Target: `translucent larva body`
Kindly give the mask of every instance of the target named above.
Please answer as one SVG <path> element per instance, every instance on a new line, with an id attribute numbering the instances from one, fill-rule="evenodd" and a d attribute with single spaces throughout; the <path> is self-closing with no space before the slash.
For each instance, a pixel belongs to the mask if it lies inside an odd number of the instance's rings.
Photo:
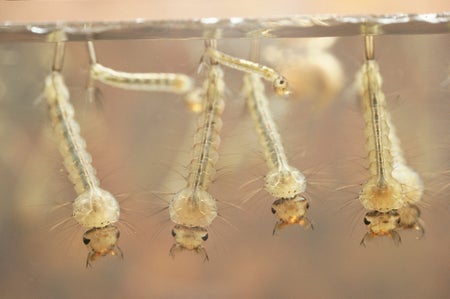
<path id="1" fill-rule="evenodd" d="M 221 64 L 228 67 L 250 74 L 254 74 L 259 76 L 272 83 L 273 88 L 276 94 L 283 96 L 290 94 L 288 82 L 284 77 L 273 69 L 263 65 L 254 62 L 239 58 L 234 57 L 219 51 L 211 47 L 207 49 L 206 55 L 207 55 Z"/>
<path id="2" fill-rule="evenodd" d="M 392 145 L 389 136 L 389 125 L 387 119 L 387 115 L 385 99 L 384 95 L 381 90 L 381 86 L 382 82 L 377 63 L 373 59 L 365 62 L 361 71 L 363 88 L 362 95 L 362 104 L 364 113 L 365 125 L 366 145 L 369 155 L 368 157 L 370 178 L 364 185 L 359 198 L 362 204 L 366 209 L 384 212 L 400 208 L 404 203 L 404 198 L 401 185 L 393 176 L 393 162 Z"/>
<path id="3" fill-rule="evenodd" d="M 44 95 L 47 101 L 50 116 L 59 145 L 59 150 L 63 158 L 64 165 L 78 195 L 73 204 L 73 218 L 81 225 L 86 228 L 92 228 L 84 234 L 83 241 L 88 248 L 89 252 L 86 264 L 87 266 L 99 256 L 116 255 L 120 250 L 116 244 L 119 237 L 118 229 L 113 225 L 119 220 L 120 214 L 119 204 L 112 194 L 100 187 L 96 172 L 91 163 L 91 157 L 86 148 L 86 143 L 80 134 L 80 128 L 74 117 L 74 109 L 70 102 L 69 92 L 60 71 L 62 63 L 64 47 L 64 43 L 57 43 L 53 71 L 46 77 Z"/>
<path id="4" fill-rule="evenodd" d="M 149 91 L 168 92 L 182 94 L 191 90 L 193 85 L 192 79 L 188 76 L 183 74 L 167 73 L 131 73 L 119 71 L 106 67 L 98 63 L 96 63 L 91 65 L 90 70 L 90 75 L 92 79 L 96 80 L 108 85 L 119 88 L 130 90 Z"/>
<path id="5" fill-rule="evenodd" d="M 187 178 L 187 186 L 176 194 L 171 200 L 169 206 L 169 213 L 172 221 L 176 224 L 172 231 L 175 242 L 170 251 L 172 256 L 176 251 L 184 249 L 193 250 L 203 255 L 205 259 L 209 259 L 202 243 L 208 239 L 207 228 L 217 216 L 217 207 L 215 198 L 207 191 L 215 172 L 215 166 L 218 159 L 218 149 L 220 142 L 219 132 L 222 126 L 221 116 L 224 108 L 223 94 L 224 90 L 223 73 L 219 65 L 212 63 L 209 67 L 209 73 L 204 85 L 204 108 L 198 123 L 198 128 L 194 138 L 194 145 L 192 151 L 192 158 L 189 168 L 189 174 Z"/>
<path id="6" fill-rule="evenodd" d="M 90 40 L 87 44 L 90 62 L 90 79 L 99 81 L 110 86 L 130 90 L 148 91 L 167 92 L 181 94 L 186 93 L 192 89 L 193 85 L 193 81 L 188 75 L 173 73 L 133 73 L 118 71 L 99 64 L 96 59 L 95 49 L 93 44 Z"/>
<path id="7" fill-rule="evenodd" d="M 117 222 L 120 216 L 120 210 L 118 202 L 109 192 L 104 190 L 99 187 L 99 182 L 96 176 L 96 172 L 91 163 L 92 158 L 86 150 L 86 143 L 80 135 L 80 131 L 78 123 L 74 120 L 74 111 L 72 106 L 69 101 L 69 93 L 63 79 L 62 75 L 58 72 L 54 71 L 46 78 L 45 94 L 49 107 L 50 114 L 56 136 L 59 141 L 59 149 L 64 161 L 64 165 L 78 195 L 73 204 L 73 216 L 81 225 L 88 228 L 93 227 L 102 227 Z"/>
<path id="8" fill-rule="evenodd" d="M 419 231 L 424 232 L 420 222 L 420 211 L 414 204 L 420 201 L 423 194 L 423 183 L 418 174 L 407 165 L 393 124 L 389 113 L 386 107 L 385 97 L 381 89 L 382 81 L 378 65 L 373 56 L 373 39 L 370 35 L 366 40 L 366 60 L 359 74 L 360 78 L 362 100 L 365 122 L 365 133 L 367 141 L 367 149 L 369 153 L 369 166 L 370 178 L 364 185 L 359 197 L 362 204 L 369 211 L 364 218 L 364 222 L 368 227 L 369 231 L 360 243 L 364 246 L 364 241 L 373 237 L 386 235 L 391 237 L 395 244 L 399 244 L 401 239 L 396 229 L 403 228 L 413 228 Z"/>
<path id="9" fill-rule="evenodd" d="M 309 204 L 305 197 L 299 195 L 306 190 L 306 180 L 303 174 L 299 170 L 294 167 L 290 166 L 282 144 L 281 137 L 274 122 L 268 105 L 268 101 L 264 93 L 264 87 L 259 77 L 254 74 L 249 74 L 244 77 L 244 90 L 247 100 L 247 104 L 262 146 L 264 150 L 265 161 L 269 169 L 268 173 L 264 178 L 264 187 L 267 192 L 277 199 L 272 205 L 272 211 L 278 219 L 273 232 L 289 224 L 299 224 L 307 227 L 312 226 L 310 222 L 305 216 L 306 211 L 309 207 Z"/>

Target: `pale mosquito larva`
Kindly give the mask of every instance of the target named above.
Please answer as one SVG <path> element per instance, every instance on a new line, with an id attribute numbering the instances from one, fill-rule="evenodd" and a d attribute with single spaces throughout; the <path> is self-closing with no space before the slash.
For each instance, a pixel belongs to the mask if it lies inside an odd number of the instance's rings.
<path id="1" fill-rule="evenodd" d="M 191 90 L 193 86 L 193 80 L 188 76 L 184 74 L 170 73 L 133 73 L 118 71 L 99 64 L 96 59 L 95 50 L 92 41 L 87 41 L 90 63 L 90 79 L 99 81 L 105 84 L 122 89 L 144 91 L 171 92 L 171 93 L 184 94 Z"/>
<path id="2" fill-rule="evenodd" d="M 272 83 L 274 90 L 278 95 L 285 96 L 290 94 L 288 82 L 286 78 L 273 69 L 263 65 L 247 60 L 231 56 L 211 47 L 210 47 L 205 54 L 219 63 L 225 66 L 247 73 L 251 74 L 255 74 L 259 76 Z"/>
<path id="3" fill-rule="evenodd" d="M 189 173 L 186 182 L 186 187 L 177 193 L 171 200 L 169 204 L 169 212 L 171 220 L 175 223 L 172 233 L 175 242 L 170 251 L 172 256 L 179 250 L 193 250 L 203 255 L 204 259 L 208 261 L 208 256 L 203 246 L 203 242 L 208 238 L 207 228 L 217 216 L 217 206 L 215 198 L 208 192 L 208 188 L 215 173 L 215 166 L 219 157 L 218 152 L 220 141 L 219 133 L 222 126 L 221 116 L 224 109 L 224 104 L 223 95 L 224 91 L 223 72 L 219 64 L 211 61 L 208 71 L 208 76 L 205 81 L 204 102 L 204 108 L 202 114 L 199 119 L 198 126 L 194 139 L 194 145 L 192 151 L 192 159 L 189 166 Z"/>
<path id="4" fill-rule="evenodd" d="M 56 45 L 55 57 L 52 72 L 46 77 L 44 94 L 48 104 L 50 116 L 56 137 L 59 143 L 59 150 L 63 158 L 64 165 L 68 173 L 69 179 L 73 184 L 78 196 L 73 203 L 73 218 L 81 225 L 89 230 L 84 233 L 83 242 L 89 249 L 86 266 L 99 257 L 109 255 L 123 255 L 120 249 L 116 244 L 120 235 L 118 228 L 114 224 L 119 220 L 120 214 L 119 204 L 112 194 L 100 188 L 98 179 L 96 175 L 96 171 L 91 164 L 91 157 L 86 148 L 86 143 L 80 134 L 80 128 L 74 117 L 74 109 L 70 102 L 70 96 L 61 71 L 64 53 L 64 43 L 59 41 Z"/>
<path id="5" fill-rule="evenodd" d="M 258 76 L 254 74 L 248 74 L 244 76 L 244 90 L 247 100 L 247 104 L 259 136 L 260 142 L 264 149 L 264 155 L 269 171 L 264 178 L 265 183 L 264 187 L 267 192 L 277 199 L 272 204 L 272 212 L 278 219 L 273 231 L 273 234 L 277 230 L 289 225 L 298 224 L 307 227 L 312 227 L 312 225 L 305 215 L 309 205 L 308 200 L 300 194 L 306 190 L 306 180 L 304 176 L 297 168 L 290 166 L 282 144 L 281 137 L 274 122 L 268 105 L 268 101 L 264 92 L 264 86 Z"/>
<path id="6" fill-rule="evenodd" d="M 369 169 L 370 177 L 364 185 L 359 197 L 362 204 L 369 211 L 364 218 L 364 222 L 368 227 L 369 231 L 362 240 L 360 244 L 364 245 L 366 240 L 382 235 L 390 236 L 396 245 L 400 243 L 400 236 L 396 230 L 401 227 L 406 228 L 412 227 L 416 228 L 420 225 L 417 220 L 413 226 L 411 217 L 402 225 L 401 215 L 415 215 L 407 211 L 410 205 L 420 200 L 423 190 L 423 185 L 418 175 L 406 165 L 395 130 L 386 107 L 385 97 L 381 89 L 382 80 L 378 65 L 374 58 L 373 36 L 365 36 L 365 61 L 359 74 L 360 78 L 363 111 L 365 123 L 366 146 L 368 151 Z"/>

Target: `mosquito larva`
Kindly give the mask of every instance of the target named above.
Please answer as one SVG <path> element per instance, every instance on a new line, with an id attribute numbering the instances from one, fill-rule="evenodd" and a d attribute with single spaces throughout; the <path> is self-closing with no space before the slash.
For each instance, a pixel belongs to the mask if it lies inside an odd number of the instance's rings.
<path id="1" fill-rule="evenodd" d="M 91 164 L 91 157 L 86 148 L 86 143 L 80 134 L 80 128 L 74 117 L 74 109 L 70 102 L 70 96 L 61 71 L 64 53 L 64 43 L 57 43 L 54 63 L 52 72 L 46 77 L 44 94 L 48 104 L 50 117 L 53 125 L 55 134 L 59 142 L 59 149 L 70 180 L 73 184 L 78 196 L 73 203 L 73 216 L 78 223 L 86 228 L 91 228 L 83 235 L 83 241 L 89 250 L 86 265 L 89 266 L 91 262 L 102 256 L 109 255 L 122 255 L 120 249 L 116 244 L 120 234 L 115 224 L 120 218 L 120 207 L 113 195 L 99 186 L 99 181 L 96 175 L 96 171 Z"/>
<path id="2" fill-rule="evenodd" d="M 411 216 L 403 224 L 401 213 L 406 219 L 406 215 L 414 215 L 408 211 L 412 204 L 420 200 L 423 190 L 423 184 L 416 172 L 407 166 L 393 125 L 386 107 L 385 97 L 381 89 L 382 80 L 378 65 L 374 58 L 373 36 L 366 36 L 365 41 L 366 59 L 360 72 L 362 103 L 364 113 L 366 142 L 368 154 L 370 178 L 364 185 L 359 197 L 362 204 L 369 211 L 364 218 L 364 222 L 370 230 L 361 241 L 362 246 L 367 239 L 379 236 L 386 235 L 391 237 L 396 244 L 400 243 L 400 235 L 394 230 L 401 227 L 406 228 L 419 226 L 418 220 L 411 224 Z"/>
<path id="3" fill-rule="evenodd" d="M 93 43 L 89 41 L 88 46 L 90 61 L 90 78 L 111 86 L 129 90 L 148 91 L 167 92 L 183 94 L 191 90 L 193 86 L 193 81 L 188 75 L 173 73 L 132 73 L 119 71 L 109 68 L 97 63 Z"/>
<path id="4" fill-rule="evenodd" d="M 189 166 L 189 173 L 186 182 L 186 187 L 177 193 L 171 200 L 169 204 L 169 211 L 171 220 L 175 223 L 172 233 L 175 242 L 170 251 L 172 256 L 179 250 L 193 250 L 203 255 L 205 260 L 208 260 L 208 256 L 203 246 L 203 242 L 208 238 L 207 228 L 217 216 L 217 207 L 215 198 L 208 192 L 208 188 L 215 173 L 215 166 L 219 156 L 218 149 L 220 142 L 220 138 L 219 133 L 222 126 L 222 122 L 221 117 L 224 107 L 223 95 L 224 91 L 223 72 L 219 64 L 211 63 L 208 72 L 208 76 L 205 82 L 204 101 L 204 108 L 198 123 L 198 128 L 194 138 L 194 145 L 192 151 L 192 159 Z"/>
<path id="5" fill-rule="evenodd" d="M 290 94 L 288 82 L 283 76 L 273 69 L 263 65 L 247 60 L 231 56 L 211 47 L 207 49 L 206 55 L 214 59 L 221 64 L 228 67 L 247 73 L 251 74 L 255 74 L 259 76 L 272 83 L 274 90 L 278 95 L 285 96 Z"/>
<path id="6" fill-rule="evenodd" d="M 244 90 L 247 100 L 247 105 L 253 120 L 260 139 L 260 142 L 264 149 L 264 155 L 269 171 L 264 178 L 265 183 L 264 187 L 267 192 L 277 199 L 272 203 L 272 212 L 278 219 L 273 231 L 273 234 L 277 230 L 289 225 L 298 224 L 307 227 L 312 227 L 311 222 L 306 218 L 305 214 L 309 206 L 308 200 L 300 194 L 306 190 L 306 180 L 303 174 L 297 169 L 289 165 L 281 139 L 280 135 L 273 120 L 264 91 L 264 86 L 258 76 L 254 74 L 248 74 L 244 76 Z"/>

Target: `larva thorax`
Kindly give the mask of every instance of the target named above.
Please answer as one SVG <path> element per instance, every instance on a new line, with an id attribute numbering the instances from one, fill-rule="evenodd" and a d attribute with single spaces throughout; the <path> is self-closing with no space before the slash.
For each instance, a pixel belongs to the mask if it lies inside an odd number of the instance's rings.
<path id="1" fill-rule="evenodd" d="M 279 168 L 271 170 L 264 178 L 265 184 L 265 190 L 269 193 L 274 197 L 279 198 L 292 198 L 296 196 L 301 193 L 305 192 L 306 188 L 306 179 L 304 175 L 297 169 L 288 165 L 286 168 L 280 169 Z"/>
<path id="2" fill-rule="evenodd" d="M 98 187 L 95 187 L 84 192 L 77 197 L 73 203 L 73 216 L 77 222 L 86 227 L 100 228 L 117 222 L 120 217 L 120 209 L 119 204 L 111 193 Z"/>
<path id="3" fill-rule="evenodd" d="M 207 227 L 210 225 L 217 215 L 217 208 L 216 201 L 212 195 L 208 192 L 199 188 L 186 188 L 178 192 L 171 201 L 169 211 L 171 220 L 178 224 L 190 227 Z"/>

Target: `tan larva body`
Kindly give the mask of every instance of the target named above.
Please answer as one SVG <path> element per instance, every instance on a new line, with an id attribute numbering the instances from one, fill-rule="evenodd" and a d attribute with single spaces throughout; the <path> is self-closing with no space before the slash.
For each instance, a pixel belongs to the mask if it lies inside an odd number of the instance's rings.
<path id="1" fill-rule="evenodd" d="M 113 224 L 117 222 L 120 216 L 119 204 L 112 194 L 100 188 L 95 169 L 91 166 L 91 157 L 86 150 L 86 143 L 80 135 L 79 125 L 74 118 L 74 111 L 69 99 L 69 93 L 61 73 L 55 70 L 46 78 L 44 94 L 49 106 L 50 115 L 56 136 L 59 142 L 59 149 L 64 161 L 64 165 L 69 175 L 69 179 L 73 184 L 78 196 L 73 203 L 73 217 L 82 226 L 90 229 L 83 234 L 83 242 L 89 249 L 86 266 L 88 266 L 99 257 L 109 255 L 122 255 L 120 248 L 116 244 L 120 235 L 118 229 Z M 57 51 L 64 48 L 57 44 Z"/>
<path id="2" fill-rule="evenodd" d="M 88 228 L 93 227 L 103 227 L 118 221 L 120 214 L 119 204 L 115 198 L 108 192 L 99 187 L 99 182 L 96 176 L 96 172 L 91 163 L 91 157 L 86 150 L 86 144 L 84 140 L 80 135 L 80 131 L 78 123 L 74 120 L 74 111 L 72 106 L 69 101 L 69 93 L 63 79 L 62 75 L 58 72 L 54 71 L 46 78 L 45 94 L 49 107 L 51 119 L 54 127 L 54 130 L 59 141 L 59 150 L 64 159 L 64 165 L 66 169 L 78 195 L 73 204 L 73 216 L 81 225 Z"/>
<path id="3" fill-rule="evenodd" d="M 264 149 L 264 155 L 269 171 L 265 178 L 265 190 L 277 199 L 272 206 L 272 210 L 278 219 L 275 230 L 290 224 L 298 224 L 306 226 L 311 225 L 308 219 L 304 216 L 309 206 L 308 201 L 303 197 L 299 195 L 306 190 L 306 180 L 303 174 L 297 169 L 289 165 L 288 160 L 283 147 L 280 135 L 274 122 L 268 105 L 268 101 L 264 93 L 264 87 L 259 77 L 254 74 L 249 74 L 244 77 L 244 90 L 247 100 L 247 105 L 254 122 L 256 130 L 259 136 L 260 142 Z"/>
<path id="4" fill-rule="evenodd" d="M 263 65 L 250 61 L 243 59 L 238 58 L 228 55 L 213 48 L 209 48 L 206 53 L 210 57 L 218 62 L 223 65 L 249 74 L 255 74 L 259 76 L 272 83 L 275 92 L 279 95 L 285 96 L 290 93 L 287 80 L 280 74 L 273 69 Z"/>
<path id="5" fill-rule="evenodd" d="M 365 215 L 364 222 L 370 229 L 361 242 L 362 246 L 366 240 L 378 236 L 388 235 L 394 240 L 395 244 L 399 244 L 401 239 L 396 230 L 400 228 L 417 230 L 423 234 L 423 230 L 420 218 L 420 210 L 414 204 L 421 200 L 424 187 L 420 176 L 406 164 L 396 131 L 386 107 L 384 95 L 381 90 L 382 81 L 378 66 L 373 56 L 373 37 L 369 36 L 366 40 L 366 60 L 360 73 L 360 80 L 366 129 L 367 146 L 369 153 L 369 166 L 370 176 L 369 180 L 364 186 L 360 196 L 361 202 L 366 209 L 371 210 Z"/>
<path id="6" fill-rule="evenodd" d="M 93 63 L 90 68 L 90 75 L 92 79 L 100 81 L 111 86 L 130 90 L 151 91 L 168 92 L 182 94 L 191 90 L 193 85 L 192 79 L 188 76 L 183 74 L 169 73 L 132 73 L 117 71 L 97 63 Z"/>
<path id="7" fill-rule="evenodd" d="M 211 64 L 209 68 L 208 78 L 205 82 L 204 103 L 204 109 L 202 115 L 199 119 L 197 131 L 194 138 L 194 144 L 192 152 L 193 157 L 189 166 L 189 174 L 187 178 L 187 186 L 175 195 L 170 202 L 169 207 L 169 211 L 171 219 L 176 224 L 172 232 L 175 240 L 171 252 L 172 256 L 176 250 L 185 249 L 194 250 L 203 254 L 207 260 L 206 252 L 202 245 L 207 238 L 207 232 L 206 228 L 210 225 L 217 215 L 216 199 L 207 191 L 215 172 L 215 166 L 218 159 L 218 149 L 220 142 L 219 132 L 222 126 L 221 116 L 224 108 L 223 94 L 224 90 L 223 73 L 219 65 Z"/>
<path id="8" fill-rule="evenodd" d="M 384 95 L 381 90 L 382 79 L 376 61 L 372 60 L 368 60 L 364 64 L 361 71 L 362 87 L 362 103 L 365 123 L 366 146 L 369 153 L 368 157 L 370 178 L 365 184 L 359 197 L 362 204 L 366 209 L 384 212 L 402 207 L 405 201 L 402 190 L 402 186 L 393 176 L 393 162 L 392 144 L 389 138 L 389 124 L 387 120 L 387 115 L 385 99 Z"/>

